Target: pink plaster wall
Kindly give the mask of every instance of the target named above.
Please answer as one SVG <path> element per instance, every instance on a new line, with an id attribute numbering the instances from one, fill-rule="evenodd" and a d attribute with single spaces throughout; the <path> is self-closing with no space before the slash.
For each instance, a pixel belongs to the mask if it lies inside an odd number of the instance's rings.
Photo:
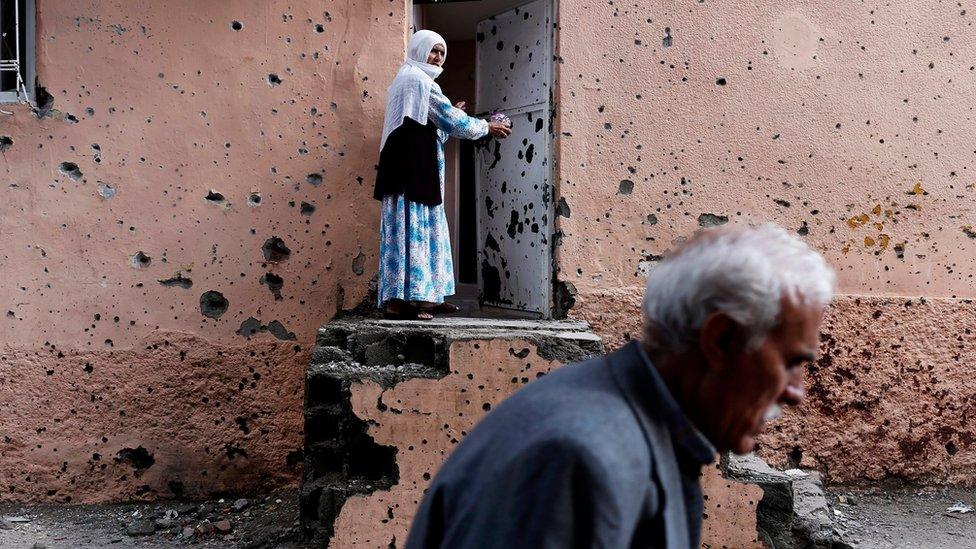
<path id="1" fill-rule="evenodd" d="M 403 546 L 417 507 L 429 483 L 454 447 L 487 412 L 525 384 L 563 364 L 540 357 L 534 343 L 519 339 L 496 338 L 452 342 L 449 352 L 450 373 L 442 379 L 416 379 L 403 382 L 388 390 L 373 382 L 352 385 L 352 404 L 355 415 L 370 423 L 369 434 L 380 444 L 395 447 L 399 481 L 390 489 L 352 497 L 346 501 L 335 523 L 335 533 L 328 546 L 336 548 Z M 703 547 L 756 547 L 756 507 L 763 494 L 757 486 L 745 485 L 723 479 L 715 466 L 703 471 L 703 486 L 706 492 L 705 516 L 703 523 Z"/>
<path id="2" fill-rule="evenodd" d="M 340 308 L 354 306 L 365 297 L 376 260 L 377 206 L 370 196 L 387 84 L 402 58 L 405 2 L 363 0 L 311 3 L 272 1 L 192 2 L 38 1 L 38 77 L 54 99 L 53 115 L 39 120 L 21 106 L 3 106 L 15 115 L 0 115 L 0 133 L 14 142 L 0 154 L 0 231 L 3 243 L 0 261 L 0 417 L 0 500 L 89 501 L 172 495 L 174 486 L 190 496 L 224 490 L 256 490 L 296 480 L 295 451 L 302 447 L 302 376 L 315 330 Z M 144 471 L 115 460 L 118 450 L 142 446 L 156 461 Z M 218 319 L 201 315 L 201 294 L 219 291 L 230 304 Z M 261 251 L 263 243 L 280 237 L 291 255 L 268 262 Z M 269 273 L 281 278 L 280 300 L 261 279 Z M 192 280 L 192 287 L 165 286 L 158 281 L 179 276 Z M 258 331 L 249 339 L 237 333 L 248 318 Z M 67 161 L 82 173 L 73 178 L 58 169 Z M 225 197 L 223 205 L 205 199 L 211 189 Z M 133 267 L 132 257 L 140 251 L 151 260 Z M 260 206 L 248 203 L 251 193 L 260 193 Z"/>
<path id="3" fill-rule="evenodd" d="M 570 316 L 588 319 L 612 348 L 639 334 L 643 273 L 679 240 L 708 223 L 774 221 L 803 235 L 839 270 L 841 298 L 832 310 L 823 350 L 840 353 L 833 362 L 810 373 L 810 403 L 765 441 L 767 458 L 784 465 L 787 449 L 802 448 L 803 464 L 825 469 L 830 480 L 854 482 L 892 476 L 923 482 L 976 482 L 972 430 L 966 424 L 976 401 L 976 389 L 966 380 L 976 353 L 969 344 L 974 273 L 974 149 L 971 140 L 976 92 L 974 13 L 955 3 L 779 1 L 750 4 L 722 2 L 598 2 L 563 0 L 559 1 L 557 155 L 560 246 L 556 252 L 558 277 L 578 292 Z M 904 296 L 927 298 L 927 306 L 904 307 Z M 870 321 L 879 307 L 885 320 Z"/>

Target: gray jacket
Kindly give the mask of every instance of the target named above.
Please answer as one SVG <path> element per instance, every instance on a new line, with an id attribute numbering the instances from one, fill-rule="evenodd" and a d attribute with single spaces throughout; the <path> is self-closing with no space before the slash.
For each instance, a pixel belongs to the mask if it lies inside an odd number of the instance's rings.
<path id="1" fill-rule="evenodd" d="M 527 385 L 487 415 L 453 452 L 430 485 L 413 523 L 405 548 L 488 548 L 641 547 L 683 549 L 700 546 L 702 498 L 699 482 L 701 467 L 714 458 L 714 449 L 688 422 L 638 343 L 632 343 L 613 354 L 562 368 Z"/>

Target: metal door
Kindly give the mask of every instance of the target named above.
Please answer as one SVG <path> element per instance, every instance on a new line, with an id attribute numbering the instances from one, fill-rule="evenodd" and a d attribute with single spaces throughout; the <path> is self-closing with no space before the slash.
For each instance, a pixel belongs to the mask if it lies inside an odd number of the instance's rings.
<path id="1" fill-rule="evenodd" d="M 477 38 L 477 106 L 486 113 L 499 112 L 506 114 L 513 122 L 512 136 L 502 140 L 492 139 L 478 149 L 476 178 L 478 187 L 478 233 L 480 253 L 479 286 L 484 304 L 549 316 L 551 299 L 551 206 L 550 107 L 552 44 L 552 5 L 550 0 L 538 0 L 479 22 Z"/>

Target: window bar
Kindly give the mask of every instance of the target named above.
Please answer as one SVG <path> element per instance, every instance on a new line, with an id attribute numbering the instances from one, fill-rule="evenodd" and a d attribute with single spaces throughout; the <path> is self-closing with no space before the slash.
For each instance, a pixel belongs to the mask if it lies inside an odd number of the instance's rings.
<path id="1" fill-rule="evenodd" d="M 0 72 L 14 72 L 16 80 L 15 92 L 20 96 L 23 101 L 33 108 L 31 104 L 21 69 L 20 26 L 20 4 L 19 0 L 13 0 L 14 4 L 13 30 L 14 54 L 13 59 L 0 59 Z"/>

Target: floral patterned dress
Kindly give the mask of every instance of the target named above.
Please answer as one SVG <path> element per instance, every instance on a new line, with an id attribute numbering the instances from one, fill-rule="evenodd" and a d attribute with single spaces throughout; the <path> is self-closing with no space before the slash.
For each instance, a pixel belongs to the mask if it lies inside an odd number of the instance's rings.
<path id="1" fill-rule="evenodd" d="M 378 282 L 378 305 L 382 307 L 390 299 L 439 303 L 455 292 L 454 271 L 448 225 L 444 205 L 430 206 L 406 200 L 403 195 L 383 197 L 381 209 L 381 223 L 380 258 Z M 468 116 L 461 110 L 453 107 L 435 82 L 430 95 L 429 119 L 438 129 L 437 157 L 442 197 L 444 193 L 445 161 L 443 144 L 450 137 L 475 140 L 488 134 L 488 125 L 486 121 Z"/>

